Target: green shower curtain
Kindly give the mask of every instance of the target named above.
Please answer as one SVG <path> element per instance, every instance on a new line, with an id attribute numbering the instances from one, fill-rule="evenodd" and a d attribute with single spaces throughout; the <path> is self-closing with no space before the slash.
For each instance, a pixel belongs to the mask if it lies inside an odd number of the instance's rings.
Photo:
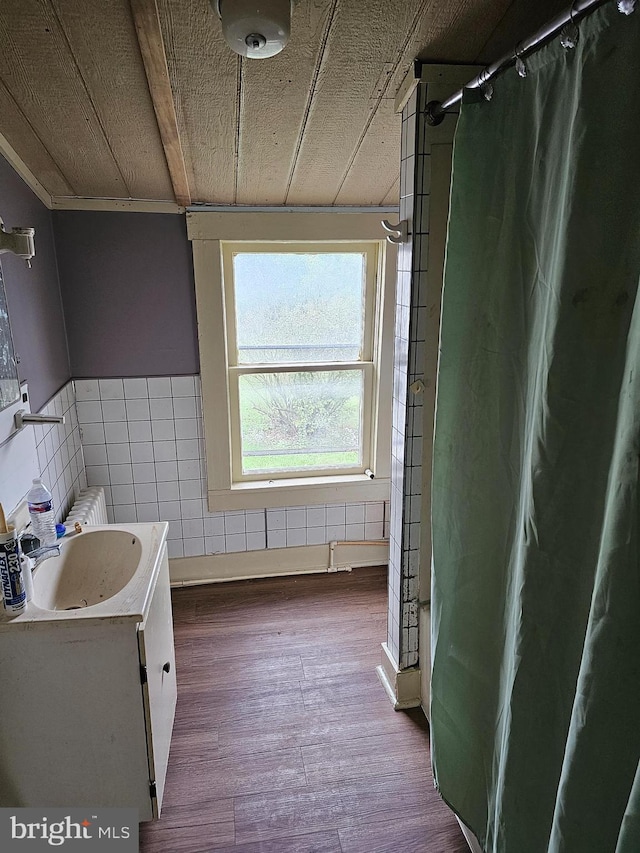
<path id="1" fill-rule="evenodd" d="M 432 701 L 432 753 L 436 783 L 441 795 L 479 838 L 485 853 L 640 853 L 640 292 L 640 6 L 627 18 L 610 2 L 581 22 L 578 46 L 567 51 L 557 40 L 527 60 L 526 79 L 511 69 L 495 81 L 492 100 L 465 98 L 456 134 L 442 319 L 433 479 Z"/>

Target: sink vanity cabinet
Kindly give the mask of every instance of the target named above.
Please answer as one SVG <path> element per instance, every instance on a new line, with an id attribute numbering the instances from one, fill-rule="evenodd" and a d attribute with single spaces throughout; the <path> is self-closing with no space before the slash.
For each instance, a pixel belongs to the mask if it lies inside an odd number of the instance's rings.
<path id="1" fill-rule="evenodd" d="M 177 695 L 174 646 L 167 550 L 166 544 L 163 550 L 162 574 L 163 582 L 156 585 L 149 612 L 145 621 L 139 628 L 137 633 L 140 670 L 140 678 L 142 685 L 152 817 L 159 817 L 163 795 Z M 145 820 L 140 812 L 140 819 Z"/>
<path id="2" fill-rule="evenodd" d="M 140 821 L 150 820 L 160 815 L 177 693 L 165 523 L 152 524 L 119 526 L 142 542 L 141 564 L 122 592 L 92 607 L 67 611 L 45 611 L 38 607 L 38 573 L 47 573 L 49 560 L 38 567 L 34 576 L 34 598 L 23 615 L 0 623 L 0 807 L 137 807 Z"/>

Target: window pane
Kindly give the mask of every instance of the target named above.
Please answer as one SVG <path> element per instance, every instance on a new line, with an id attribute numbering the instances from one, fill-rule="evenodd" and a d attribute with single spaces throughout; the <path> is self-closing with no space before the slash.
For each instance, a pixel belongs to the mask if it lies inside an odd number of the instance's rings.
<path id="1" fill-rule="evenodd" d="M 235 253 L 233 259 L 236 311 L 236 328 L 239 364 L 334 361 L 354 361 L 360 359 L 363 345 L 365 276 L 366 255 L 360 252 L 328 253 L 289 253 Z"/>
<path id="2" fill-rule="evenodd" d="M 362 467 L 362 421 L 363 373 L 358 370 L 348 370 L 241 375 L 239 385 L 243 473 L 349 468 Z"/>

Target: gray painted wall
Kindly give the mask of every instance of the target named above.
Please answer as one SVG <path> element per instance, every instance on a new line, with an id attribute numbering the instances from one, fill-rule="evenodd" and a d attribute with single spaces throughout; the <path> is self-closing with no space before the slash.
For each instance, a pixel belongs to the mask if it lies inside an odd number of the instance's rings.
<path id="1" fill-rule="evenodd" d="M 14 227 L 34 227 L 36 255 L 29 270 L 25 261 L 10 253 L 3 253 L 0 258 L 4 278 L 15 349 L 20 359 L 19 370 L 20 379 L 29 383 L 31 408 L 35 411 L 41 407 L 71 378 L 53 235 L 51 213 L 17 174 L 4 158 L 0 156 L 0 214 L 7 229 Z"/>
<path id="2" fill-rule="evenodd" d="M 94 378 L 179 375 L 199 373 L 195 296 L 191 248 L 187 239 L 184 215 L 114 212 L 54 211 L 53 220 L 70 355 L 71 371 L 74 378 Z"/>

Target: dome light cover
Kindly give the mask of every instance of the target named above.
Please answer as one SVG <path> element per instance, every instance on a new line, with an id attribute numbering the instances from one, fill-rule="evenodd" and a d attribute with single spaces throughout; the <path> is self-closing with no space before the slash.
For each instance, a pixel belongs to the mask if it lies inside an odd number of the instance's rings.
<path id="1" fill-rule="evenodd" d="M 251 59 L 259 59 L 268 58 L 281 52 L 287 43 L 290 35 L 293 0 L 210 0 L 222 21 L 222 32 L 226 42 L 234 52 Z"/>

